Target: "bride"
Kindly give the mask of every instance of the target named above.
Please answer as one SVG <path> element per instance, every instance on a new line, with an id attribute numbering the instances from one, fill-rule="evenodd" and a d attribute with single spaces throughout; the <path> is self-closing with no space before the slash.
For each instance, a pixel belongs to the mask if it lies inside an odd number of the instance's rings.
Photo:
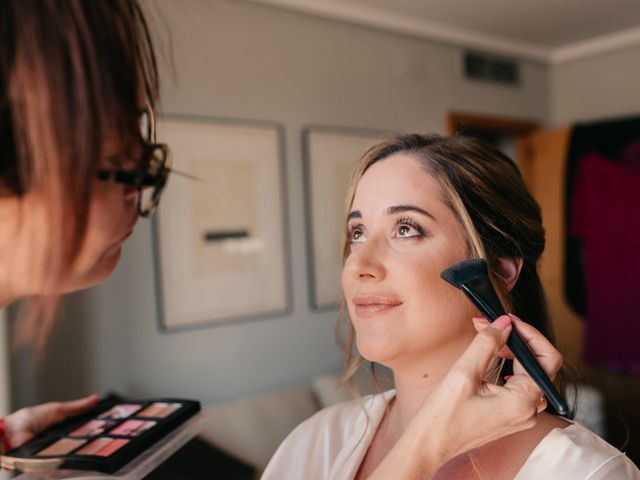
<path id="1" fill-rule="evenodd" d="M 545 300 L 536 269 L 545 242 L 539 207 L 527 191 L 516 167 L 506 156 L 477 141 L 462 137 L 407 135 L 390 139 L 369 150 L 355 168 L 347 203 L 342 287 L 350 318 L 345 323 L 345 378 L 349 378 L 366 361 L 383 364 L 392 370 L 396 389 L 326 408 L 299 426 L 283 442 L 264 473 L 263 479 L 334 479 L 401 478 L 401 473 L 384 465 L 421 463 L 426 460 L 403 446 L 413 444 L 405 438 L 421 434 L 420 441 L 436 453 L 436 460 L 413 478 L 472 479 L 640 479 L 640 472 L 623 454 L 580 425 L 547 412 L 544 397 L 504 346 L 490 362 L 474 363 L 465 351 L 473 341 L 481 342 L 490 337 L 476 337 L 478 331 L 500 332 L 503 342 L 511 328 L 517 328 L 549 375 L 555 378 L 563 362 L 560 354 L 545 337 L 551 338 Z M 441 280 L 439 274 L 452 264 L 470 257 L 487 259 L 493 280 L 508 310 L 518 315 L 503 316 L 490 325 L 461 292 Z M 510 430 L 503 424 L 489 422 L 506 412 L 520 412 L 520 423 Z M 464 405 L 457 399 L 476 395 Z M 489 401 L 502 394 L 502 403 Z M 485 377 L 480 384 L 472 379 Z"/>

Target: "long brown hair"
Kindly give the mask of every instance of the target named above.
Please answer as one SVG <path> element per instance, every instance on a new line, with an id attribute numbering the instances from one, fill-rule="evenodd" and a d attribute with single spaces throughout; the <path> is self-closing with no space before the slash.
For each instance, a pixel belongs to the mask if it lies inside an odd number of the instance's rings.
<path id="1" fill-rule="evenodd" d="M 18 324 L 23 335 L 40 343 L 46 336 L 56 305 L 55 285 L 67 275 L 85 236 L 91 190 L 107 134 L 123 139 L 140 136 L 138 123 L 141 105 L 153 103 L 159 91 L 156 60 L 146 20 L 136 0 L 3 0 L 0 4 L 0 196 L 20 198 L 29 191 L 38 191 L 47 200 L 49 229 L 52 248 L 42 295 L 28 301 Z M 29 215 L 24 209 L 21 217 Z"/>
<path id="2" fill-rule="evenodd" d="M 400 152 L 411 154 L 440 185 L 444 200 L 466 231 L 468 257 L 483 258 L 488 261 L 490 272 L 501 258 L 522 258 L 523 263 L 520 276 L 510 292 L 505 289 L 499 292 L 511 312 L 527 321 L 553 342 L 553 335 L 544 292 L 537 271 L 537 266 L 545 245 L 545 236 L 540 207 L 528 191 L 517 167 L 513 161 L 490 145 L 471 137 L 409 134 L 392 137 L 369 149 L 358 162 L 352 175 L 346 201 L 346 217 L 351 209 L 357 184 L 368 169 L 374 164 Z M 346 315 L 340 314 L 338 321 L 338 338 L 343 347 L 344 359 L 343 379 L 348 381 L 365 361 L 354 348 L 355 330 Z M 343 246 L 343 264 L 349 254 L 348 231 L 345 223 Z M 494 279 L 497 287 L 503 283 Z M 506 364 L 503 373 L 511 367 Z"/>

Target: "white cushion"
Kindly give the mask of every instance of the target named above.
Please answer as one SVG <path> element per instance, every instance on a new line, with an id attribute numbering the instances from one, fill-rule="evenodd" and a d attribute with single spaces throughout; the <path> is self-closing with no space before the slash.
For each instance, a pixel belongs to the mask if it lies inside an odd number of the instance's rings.
<path id="1" fill-rule="evenodd" d="M 345 401 L 351 400 L 353 396 L 349 387 L 345 384 L 340 384 L 340 376 L 337 374 L 325 374 L 314 377 L 311 383 L 311 387 L 321 408 L 323 408 Z"/>
<path id="2" fill-rule="evenodd" d="M 259 471 L 263 470 L 279 445 L 294 428 L 317 411 L 318 407 L 310 387 L 294 387 L 268 394 L 249 397 L 221 406 L 211 406 L 206 409 L 209 419 L 200 437 L 241 460 L 255 467 Z"/>

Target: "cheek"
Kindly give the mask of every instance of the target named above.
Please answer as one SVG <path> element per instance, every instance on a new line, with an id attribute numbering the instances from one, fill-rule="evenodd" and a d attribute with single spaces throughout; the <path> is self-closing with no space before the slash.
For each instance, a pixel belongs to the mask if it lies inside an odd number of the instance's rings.
<path id="1" fill-rule="evenodd" d="M 356 283 L 352 276 L 347 273 L 347 269 L 343 268 L 341 275 L 341 287 L 342 299 L 345 301 L 350 320 L 352 323 L 354 318 L 353 305 L 346 299 L 352 298 L 355 290 Z M 354 327 L 356 326 L 354 322 Z M 346 262 L 345 265 L 346 268 Z"/>
<path id="2" fill-rule="evenodd" d="M 93 202 L 90 209 L 87 227 L 87 233 L 85 245 L 87 250 L 92 251 L 99 250 L 114 240 L 112 238 L 113 224 L 110 218 L 112 214 L 112 209 L 107 208 L 97 202 Z"/>
<path id="3" fill-rule="evenodd" d="M 349 298 L 349 292 L 351 292 L 354 284 L 352 277 L 348 274 L 349 264 L 349 258 L 347 258 L 343 266 L 341 273 L 341 289 L 343 293 L 344 298 Z"/>
<path id="4" fill-rule="evenodd" d="M 102 255 L 104 251 L 118 241 L 125 232 L 125 227 L 129 218 L 133 218 L 132 211 L 131 213 L 124 202 L 122 192 L 118 185 L 105 185 L 110 188 L 97 189 L 91 201 L 88 214 L 85 246 L 84 244 L 83 253 L 91 257 Z"/>
<path id="5" fill-rule="evenodd" d="M 453 263 L 464 259 L 463 255 L 454 254 L 450 255 L 443 254 L 425 261 L 424 257 L 411 267 L 407 264 L 403 268 L 403 272 L 413 272 L 410 276 L 406 276 L 402 281 L 410 299 L 409 304 L 410 323 L 419 325 L 419 328 L 430 327 L 441 329 L 445 331 L 464 331 L 469 328 L 473 329 L 471 318 L 479 313 L 462 292 L 448 284 L 440 277 L 440 273 Z"/>

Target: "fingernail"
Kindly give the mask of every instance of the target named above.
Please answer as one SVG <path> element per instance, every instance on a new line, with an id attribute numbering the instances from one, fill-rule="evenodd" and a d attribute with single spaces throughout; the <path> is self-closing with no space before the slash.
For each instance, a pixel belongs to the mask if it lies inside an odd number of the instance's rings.
<path id="1" fill-rule="evenodd" d="M 506 382 L 507 381 L 513 377 L 512 375 L 506 375 L 508 376 L 504 376 L 503 378 Z"/>
<path id="2" fill-rule="evenodd" d="M 502 330 L 502 329 L 506 329 L 511 323 L 511 319 L 508 315 L 504 315 L 499 317 L 491 324 L 494 328 Z"/>
<path id="3" fill-rule="evenodd" d="M 488 324 L 489 322 L 486 318 L 482 317 L 474 317 L 471 319 L 475 322 L 483 324 Z"/>

